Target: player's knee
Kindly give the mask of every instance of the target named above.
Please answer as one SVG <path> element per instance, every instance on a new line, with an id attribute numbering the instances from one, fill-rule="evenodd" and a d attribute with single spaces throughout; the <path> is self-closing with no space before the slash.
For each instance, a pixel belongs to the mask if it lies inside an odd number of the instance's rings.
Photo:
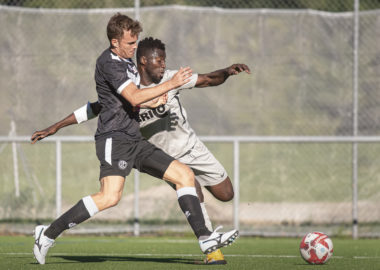
<path id="1" fill-rule="evenodd" d="M 118 194 L 105 194 L 103 197 L 103 202 L 105 206 L 105 208 L 109 208 L 117 205 L 119 202 L 121 198 L 122 197 Z"/>
<path id="2" fill-rule="evenodd" d="M 225 190 L 225 192 L 221 194 L 221 196 L 220 200 L 224 202 L 231 201 L 234 197 L 234 191 L 231 189 L 227 190 Z"/>
<path id="3" fill-rule="evenodd" d="M 224 202 L 231 201 L 234 197 L 234 190 L 232 185 L 229 179 L 226 179 L 226 180 L 219 184 L 215 186 L 210 186 L 206 187 L 213 195 L 215 198 L 219 200 Z"/>
<path id="4" fill-rule="evenodd" d="M 219 194 L 216 196 L 215 197 L 219 200 L 225 202 L 231 201 L 233 199 L 234 195 L 233 191 L 232 193 L 227 193 Z"/>
<path id="5" fill-rule="evenodd" d="M 194 183 L 195 179 L 193 171 L 189 168 L 187 166 L 187 168 L 183 173 L 182 177 L 183 181 L 182 181 L 183 183 L 182 184 L 186 186 L 192 186 L 196 185 Z"/>
<path id="6" fill-rule="evenodd" d="M 175 185 L 177 190 L 178 189 L 184 187 L 194 187 L 194 174 L 192 170 L 186 165 L 176 160 L 172 162 L 172 163 L 166 171 L 164 175 L 164 179 L 170 182 Z"/>
<path id="7" fill-rule="evenodd" d="M 109 198 L 108 203 L 109 207 L 111 207 L 115 206 L 119 203 L 120 199 L 121 198 L 115 197 L 111 197 L 113 198 Z"/>
<path id="8" fill-rule="evenodd" d="M 180 185 L 185 186 L 194 186 L 195 177 L 193 171 L 187 166 L 183 165 L 181 168 L 180 172 L 180 176 L 178 180 L 179 180 L 180 184 Z"/>

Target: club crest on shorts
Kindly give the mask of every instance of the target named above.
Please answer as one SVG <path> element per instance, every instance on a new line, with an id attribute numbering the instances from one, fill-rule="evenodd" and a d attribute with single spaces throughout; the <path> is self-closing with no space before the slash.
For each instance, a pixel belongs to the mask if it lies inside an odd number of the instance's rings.
<path id="1" fill-rule="evenodd" d="M 124 170 L 127 168 L 128 163 L 127 162 L 123 160 L 119 160 L 118 165 L 119 169 Z"/>

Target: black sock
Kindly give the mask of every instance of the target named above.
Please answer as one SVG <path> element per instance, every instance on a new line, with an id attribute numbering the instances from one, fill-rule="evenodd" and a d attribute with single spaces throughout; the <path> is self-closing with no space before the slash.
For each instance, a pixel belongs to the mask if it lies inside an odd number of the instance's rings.
<path id="1" fill-rule="evenodd" d="M 52 239 L 56 239 L 64 230 L 69 229 L 75 226 L 76 225 L 81 223 L 91 217 L 91 216 L 84 203 L 82 198 L 76 205 L 75 205 L 65 213 L 62 215 L 57 219 L 48 227 L 44 233 L 44 235 Z"/>
<path id="2" fill-rule="evenodd" d="M 177 191 L 179 204 L 187 219 L 197 238 L 201 236 L 209 236 L 212 232 L 209 231 L 206 226 L 199 200 L 195 193 L 195 188 L 191 188 L 194 189 L 194 193 L 191 189 L 189 194 L 186 192 L 181 194 Z M 179 191 L 185 189 L 190 189 L 186 187 L 179 190 Z"/>

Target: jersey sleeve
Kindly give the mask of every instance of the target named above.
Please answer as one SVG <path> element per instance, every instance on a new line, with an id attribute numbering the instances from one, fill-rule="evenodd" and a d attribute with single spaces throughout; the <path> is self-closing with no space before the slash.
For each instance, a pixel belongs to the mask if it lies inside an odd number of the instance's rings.
<path id="1" fill-rule="evenodd" d="M 198 74 L 194 74 L 190 77 L 190 81 L 182 86 L 178 88 L 181 89 L 190 89 L 195 87 L 198 77 Z"/>
<path id="2" fill-rule="evenodd" d="M 129 73 L 128 73 L 123 65 L 123 61 L 114 60 L 107 62 L 104 66 L 103 73 L 106 80 L 119 95 L 125 87 L 131 83 L 132 83 L 132 79 L 129 77 Z"/>
<path id="3" fill-rule="evenodd" d="M 91 104 L 89 101 L 88 103 L 74 111 L 73 113 L 76 119 L 78 124 L 92 119 L 96 117 L 98 115 L 94 113 L 92 109 Z"/>
<path id="4" fill-rule="evenodd" d="M 187 83 L 173 90 L 177 90 L 190 89 L 194 87 L 195 87 L 198 78 L 198 74 L 196 73 L 195 73 L 190 77 L 190 81 Z M 165 81 L 169 80 L 176 74 L 178 70 L 168 70 L 166 79 Z"/>

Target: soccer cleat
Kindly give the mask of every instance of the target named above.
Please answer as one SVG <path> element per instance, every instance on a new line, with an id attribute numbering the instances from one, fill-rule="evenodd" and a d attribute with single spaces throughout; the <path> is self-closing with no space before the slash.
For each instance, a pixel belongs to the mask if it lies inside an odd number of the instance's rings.
<path id="1" fill-rule="evenodd" d="M 217 250 L 208 254 L 205 260 L 205 264 L 212 265 L 222 265 L 227 264 L 226 260 L 225 260 L 224 256 L 220 250 L 221 249 L 217 249 Z"/>
<path id="2" fill-rule="evenodd" d="M 239 234 L 240 233 L 236 230 L 232 230 L 228 232 L 224 233 L 222 233 L 216 232 L 223 226 L 218 226 L 214 231 L 209 237 L 205 239 L 199 240 L 200 247 L 203 253 L 206 254 L 210 253 L 222 247 L 224 247 L 233 243 L 238 236 Z"/>
<path id="3" fill-rule="evenodd" d="M 48 226 L 40 225 L 35 227 L 34 234 L 35 241 L 33 250 L 34 256 L 37 260 L 39 264 L 45 264 L 45 258 L 50 247 L 52 247 L 54 243 L 54 240 L 49 238 L 48 237 L 44 235 L 44 231 L 48 228 Z"/>

